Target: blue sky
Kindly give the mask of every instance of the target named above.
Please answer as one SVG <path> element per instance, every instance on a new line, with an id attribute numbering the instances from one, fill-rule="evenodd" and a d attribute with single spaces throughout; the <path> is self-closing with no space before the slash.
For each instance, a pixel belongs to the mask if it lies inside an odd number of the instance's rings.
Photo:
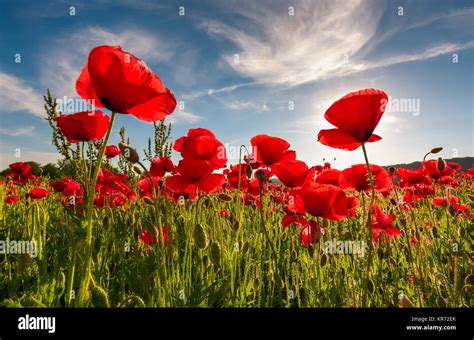
<path id="1" fill-rule="evenodd" d="M 383 165 L 418 160 L 434 146 L 444 146 L 443 157 L 474 156 L 473 115 L 474 6 L 472 1 L 227 1 L 141 1 L 137 0 L 63 1 L 12 1 L 0 0 L 0 43 L 0 167 L 4 169 L 10 162 L 34 160 L 43 163 L 54 161 L 58 157 L 51 143 L 50 129 L 46 121 L 41 97 L 49 87 L 57 97 L 78 98 L 73 87 L 91 49 L 99 45 L 118 45 L 145 61 L 174 93 L 183 106 L 169 117 L 173 124 L 173 139 L 180 137 L 193 127 L 210 128 L 223 143 L 234 149 L 257 134 L 264 133 L 288 139 L 300 160 L 319 165 L 324 157 L 340 168 L 363 162 L 362 151 L 339 151 L 320 144 L 315 140 L 319 129 L 331 127 L 324 119 L 324 113 L 334 100 L 351 91 L 371 87 L 383 89 L 390 95 L 391 105 L 375 131 L 384 139 L 368 145 L 370 162 Z M 141 150 L 153 132 L 152 124 L 139 121 L 130 115 L 119 115 L 111 142 L 118 142 L 118 128 L 125 126 L 134 146 Z M 21 149 L 21 158 L 15 158 L 15 149 Z M 21 55 L 21 63 L 14 62 L 16 54 Z M 184 7 L 184 16 L 179 16 L 180 6 Z M 70 16 L 72 5 L 76 15 Z"/>

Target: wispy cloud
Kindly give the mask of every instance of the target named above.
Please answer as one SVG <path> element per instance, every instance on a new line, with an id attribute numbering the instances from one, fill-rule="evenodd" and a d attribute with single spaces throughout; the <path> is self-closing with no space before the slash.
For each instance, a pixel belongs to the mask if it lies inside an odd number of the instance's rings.
<path id="1" fill-rule="evenodd" d="M 102 0 L 90 1 L 73 2 L 66 0 L 51 0 L 53 1 L 33 2 L 25 1 L 19 9 L 19 15 L 26 17 L 53 18 L 70 16 L 70 7 L 74 6 L 77 15 L 86 14 L 92 11 L 103 10 L 109 10 L 115 7 L 120 7 L 129 10 L 157 11 L 161 10 L 165 7 L 163 3 L 159 3 L 153 0 L 142 0 L 138 1 L 134 0 Z"/>
<path id="2" fill-rule="evenodd" d="M 46 117 L 45 111 L 44 113 L 42 96 L 39 94 L 23 80 L 10 74 L 5 73 L 0 71 L 0 112 L 5 112 L 9 113 L 11 112 L 26 111 L 38 117 Z"/>
<path id="3" fill-rule="evenodd" d="M 200 116 L 189 112 L 178 110 L 177 109 L 174 113 L 167 118 L 167 122 L 173 124 L 192 124 L 202 120 L 203 118 Z"/>
<path id="4" fill-rule="evenodd" d="M 415 61 L 424 60 L 447 54 L 472 48 L 474 47 L 474 40 L 466 43 L 444 43 L 433 46 L 419 52 L 411 54 L 401 54 L 388 57 L 383 60 L 378 61 L 370 63 L 362 67 L 364 69 L 369 69 L 388 66 L 402 63 Z"/>
<path id="5" fill-rule="evenodd" d="M 438 25 L 444 23 L 451 26 L 454 25 L 462 25 L 463 21 L 462 19 L 470 17 L 470 20 L 465 21 L 471 23 L 474 16 L 474 7 L 468 7 L 470 8 L 457 9 L 447 12 L 438 13 L 430 15 L 424 18 L 417 17 L 413 22 L 407 22 L 404 20 L 400 20 L 396 22 L 392 22 L 393 27 L 392 27 L 386 31 L 376 35 L 362 48 L 362 52 L 366 53 L 374 49 L 384 42 L 387 41 L 398 34 L 425 27 L 435 23 Z M 469 25 L 466 29 L 471 29 Z"/>
<path id="6" fill-rule="evenodd" d="M 0 134 L 1 134 L 14 137 L 21 136 L 32 136 L 35 129 L 33 126 L 26 126 L 28 127 L 16 128 L 0 128 Z"/>
<path id="7" fill-rule="evenodd" d="M 42 71 L 41 69 L 42 80 L 45 87 L 51 87 L 55 96 L 60 97 L 67 96 L 72 97 L 76 97 L 75 84 L 76 80 L 87 60 L 88 54 L 92 48 L 101 45 L 120 45 L 123 49 L 132 53 L 145 60 L 161 61 L 168 60 L 173 56 L 168 42 L 166 46 L 156 35 L 149 32 L 135 29 L 130 29 L 114 32 L 98 26 L 90 26 L 60 37 L 53 46 L 48 48 L 42 59 Z"/>
<path id="8" fill-rule="evenodd" d="M 375 6 L 373 1 L 339 1 L 297 1 L 294 5 L 295 16 L 288 15 L 288 6 L 276 6 L 269 2 L 256 4 L 251 7 L 238 5 L 231 8 L 247 21 L 245 25 L 234 27 L 216 20 L 203 21 L 201 25 L 209 34 L 227 39 L 233 42 L 237 48 L 235 53 L 226 53 L 223 57 L 229 66 L 242 75 L 269 84 L 279 84 L 296 85 L 342 73 L 341 70 L 355 71 L 362 65 L 347 61 L 347 57 L 354 55 L 376 32 L 379 21 L 383 12 L 384 6 Z M 234 56 L 237 52 L 239 56 L 237 63 Z M 362 17 L 371 19 L 360 21 Z M 241 29 L 248 26 L 249 30 Z"/>
<path id="9" fill-rule="evenodd" d="M 258 84 L 258 82 L 246 82 L 244 83 L 236 84 L 222 87 L 218 88 L 210 88 L 206 90 L 196 91 L 189 93 L 191 94 L 181 96 L 180 99 L 187 101 L 195 100 L 195 99 L 206 96 L 210 96 L 221 93 L 227 93 L 232 92 L 237 89 L 243 87 L 250 86 Z"/>
<path id="10" fill-rule="evenodd" d="M 376 59 L 368 58 L 367 53 L 371 48 L 399 32 L 427 25 L 442 19 L 464 16 L 472 16 L 474 10 L 469 8 L 444 14 L 433 15 L 405 27 L 397 27 L 383 35 L 378 35 L 379 22 L 385 9 L 384 3 L 369 1 L 294 1 L 294 16 L 288 15 L 287 6 L 276 6 L 272 3 L 228 5 L 243 19 L 245 24 L 233 25 L 215 19 L 202 21 L 199 25 L 212 36 L 220 37 L 232 42 L 236 48 L 235 52 L 223 54 L 223 58 L 229 67 L 243 76 L 268 85 L 277 85 L 294 86 L 309 82 L 344 76 L 377 68 L 402 63 L 423 60 L 454 52 L 472 48 L 474 41 L 462 43 L 452 42 L 435 42 L 429 47 L 421 46 L 418 51 L 408 54 L 393 54 Z"/>
<path id="11" fill-rule="evenodd" d="M 264 112 L 268 112 L 269 108 L 265 102 L 261 103 L 257 103 L 253 101 L 247 101 L 231 100 L 233 101 L 228 101 L 224 102 L 224 106 L 229 109 L 232 110 L 239 110 L 254 111 L 259 113 Z"/>

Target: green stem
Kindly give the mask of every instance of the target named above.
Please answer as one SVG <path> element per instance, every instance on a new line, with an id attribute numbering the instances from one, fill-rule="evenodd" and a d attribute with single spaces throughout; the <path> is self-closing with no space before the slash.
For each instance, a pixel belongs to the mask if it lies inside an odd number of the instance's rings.
<path id="1" fill-rule="evenodd" d="M 275 270 L 279 277 L 281 277 L 279 272 L 278 261 L 278 256 L 271 239 L 266 228 L 264 216 L 263 203 L 263 181 L 259 181 L 259 190 L 260 208 L 259 206 L 260 214 L 260 218 L 261 228 L 263 231 L 265 237 L 271 249 L 273 260 L 274 260 Z"/>
<path id="2" fill-rule="evenodd" d="M 364 292 L 364 297 L 363 301 L 364 303 L 364 307 L 366 307 L 366 301 L 368 290 L 368 286 L 370 278 L 371 264 L 374 250 L 373 243 L 373 231 L 371 225 L 371 216 L 375 195 L 375 189 L 374 182 L 368 158 L 366 149 L 364 144 L 362 144 L 362 148 L 367 169 L 369 179 L 371 188 L 371 197 L 368 211 L 367 216 L 367 220 L 366 225 L 369 230 L 369 237 L 368 241 L 369 247 L 369 257 L 367 262 L 366 271 L 366 286 Z"/>
<path id="3" fill-rule="evenodd" d="M 369 228 L 370 232 L 370 236 L 372 237 L 372 229 L 370 225 L 371 219 L 372 207 L 374 202 L 375 194 L 375 189 L 373 177 L 370 167 L 366 149 L 364 144 L 362 144 L 362 149 L 363 151 L 366 164 L 371 188 L 371 197 L 369 205 L 367 220 L 366 224 Z"/>
<path id="4" fill-rule="evenodd" d="M 109 127 L 102 145 L 99 156 L 92 179 L 92 183 L 89 188 L 89 193 L 87 197 L 86 216 L 87 235 L 85 249 L 86 249 L 85 264 L 83 270 L 83 274 L 81 277 L 81 282 L 79 291 L 78 302 L 78 307 L 84 307 L 85 303 L 85 294 L 88 289 L 91 270 L 92 241 L 93 226 L 92 221 L 93 209 L 93 205 L 95 194 L 95 188 L 105 152 L 106 147 L 110 137 L 111 131 L 112 131 L 116 113 L 112 111 Z"/>

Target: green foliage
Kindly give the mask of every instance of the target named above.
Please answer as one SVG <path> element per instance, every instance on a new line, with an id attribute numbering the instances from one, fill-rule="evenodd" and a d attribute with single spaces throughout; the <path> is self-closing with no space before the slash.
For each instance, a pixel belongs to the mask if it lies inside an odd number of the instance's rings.
<path id="1" fill-rule="evenodd" d="M 63 171 L 64 175 L 76 178 L 80 177 L 84 173 L 85 169 L 82 155 L 84 146 L 80 143 L 76 143 L 75 148 L 73 146 L 66 138 L 62 132 L 56 120 L 59 113 L 57 111 L 57 102 L 49 89 L 48 88 L 47 93 L 43 98 L 45 103 L 44 107 L 47 114 L 47 120 L 52 130 L 52 143 L 63 158 L 58 161 L 58 165 L 61 171 Z"/>
<path id="2" fill-rule="evenodd" d="M 62 133 L 56 120 L 57 115 L 58 117 L 57 107 L 57 103 L 56 98 L 54 98 L 50 90 L 48 88 L 47 94 L 43 96 L 45 103 L 44 107 L 46 111 L 47 115 L 46 119 L 52 129 L 52 142 L 58 151 L 64 158 L 66 160 L 72 160 L 72 153 L 71 144 L 65 137 Z"/>
<path id="3" fill-rule="evenodd" d="M 120 172 L 128 175 L 130 179 L 136 178 L 136 174 L 133 170 L 133 164 L 132 164 L 125 159 L 124 155 L 120 154 L 118 157 L 118 168 Z M 125 127 L 122 127 L 119 132 L 120 140 L 121 142 L 126 144 L 129 145 L 130 143 L 130 139 L 126 136 L 125 131 Z"/>
<path id="4" fill-rule="evenodd" d="M 48 178 L 57 180 L 64 176 L 63 175 L 60 169 L 55 165 L 51 163 L 49 163 L 45 165 L 44 164 L 42 174 L 43 176 Z"/>
<path id="5" fill-rule="evenodd" d="M 378 203 L 385 211 L 396 215 L 393 224 L 403 231 L 403 235 L 381 241 L 372 257 L 368 257 L 369 246 L 365 248 L 366 256 L 329 254 L 324 253 L 324 242 L 330 240 L 367 240 L 363 208 L 358 206 L 358 216 L 339 222 L 318 220 L 326 229 L 320 242 L 308 248 L 299 242 L 300 227 L 283 228 L 280 224 L 285 212 L 266 194 L 260 203 L 265 212 L 263 223 L 273 244 L 268 243 L 260 227 L 260 210 L 250 206 L 244 206 L 235 192 L 229 194 L 233 200 L 223 201 L 216 195 L 209 195 L 207 200 L 189 202 L 181 206 L 164 197 L 158 199 L 159 225 L 156 221 L 155 207 L 138 200 L 116 208 L 94 208 L 92 271 L 93 283 L 90 289 L 88 306 L 136 307 L 397 307 L 409 300 L 415 307 L 472 307 L 471 240 L 474 235 L 471 220 L 444 207 L 433 207 L 428 200 L 421 200 L 412 211 L 401 212 L 389 202 L 391 197 L 379 198 Z M 78 269 L 84 263 L 77 250 L 84 246 L 83 229 L 76 213 L 64 207 L 56 193 L 42 200 L 28 203 L 26 196 L 30 187 L 19 188 L 20 202 L 14 205 L 6 204 L 0 211 L 0 239 L 35 239 L 39 241 L 39 256 L 34 258 L 9 254 L 0 258 L 0 305 L 11 307 L 54 307 L 75 306 L 75 300 L 69 300 L 69 286 L 78 294 L 78 279 L 71 276 L 72 268 Z M 168 226 L 169 240 L 148 246 L 139 241 L 140 232 L 145 229 L 153 233 L 164 225 Z M 468 204 L 471 190 L 465 180 L 460 179 L 460 186 L 452 189 L 452 194 Z M 225 208 L 239 221 L 240 228 L 234 229 L 230 220 L 218 213 Z M 272 247 L 277 251 L 277 260 L 273 262 Z M 412 237 L 418 238 L 416 245 L 411 242 Z M 370 258 L 370 272 L 365 271 Z M 0 197 L 6 192 L 0 188 Z"/>
<path id="6" fill-rule="evenodd" d="M 148 147 L 144 151 L 145 157 L 151 162 L 153 158 L 158 157 L 171 157 L 172 148 L 172 144 L 169 140 L 171 132 L 171 123 L 166 125 L 165 118 L 158 122 L 160 123 L 155 122 L 153 123 L 154 129 L 154 139 L 148 138 Z"/>

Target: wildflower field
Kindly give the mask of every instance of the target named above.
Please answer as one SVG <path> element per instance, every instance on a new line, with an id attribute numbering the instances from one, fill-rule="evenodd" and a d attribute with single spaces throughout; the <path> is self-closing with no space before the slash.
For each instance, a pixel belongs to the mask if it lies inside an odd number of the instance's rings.
<path id="1" fill-rule="evenodd" d="M 178 140 L 170 141 L 166 116 L 174 114 L 176 97 L 141 60 L 117 46 L 98 46 L 92 50 L 76 84 L 76 91 L 86 101 L 94 103 L 94 110 L 68 114 L 57 112 L 54 97 L 48 92 L 44 104 L 53 133 L 52 141 L 62 156 L 60 168 L 64 175 L 58 179 L 33 175 L 31 166 L 21 162 L 13 163 L 1 184 L 0 243 L 0 305 L 4 307 L 472 307 L 474 268 L 472 254 L 474 187 L 474 168 L 463 171 L 461 165 L 441 159 L 442 147 L 436 145 L 418 160 L 423 162 L 419 169 L 387 168 L 370 163 L 370 144 L 381 139 L 374 131 L 383 115 L 389 97 L 383 90 L 369 88 L 349 93 L 327 108 L 325 118 L 335 128 L 318 132 L 314 142 L 360 154 L 360 162 L 345 169 L 333 169 L 330 164 L 306 164 L 283 138 L 262 134 L 249 137 L 251 148 L 240 147 L 238 164 L 230 164 L 218 131 L 195 127 Z M 108 144 L 114 125 L 120 124 L 120 114 L 129 114 L 156 126 L 147 151 L 136 150 L 122 128 L 120 145 Z M 19 252 L 19 240 L 35 241 L 29 252 Z M 178 163 L 170 160 L 172 149 L 180 156 Z"/>

